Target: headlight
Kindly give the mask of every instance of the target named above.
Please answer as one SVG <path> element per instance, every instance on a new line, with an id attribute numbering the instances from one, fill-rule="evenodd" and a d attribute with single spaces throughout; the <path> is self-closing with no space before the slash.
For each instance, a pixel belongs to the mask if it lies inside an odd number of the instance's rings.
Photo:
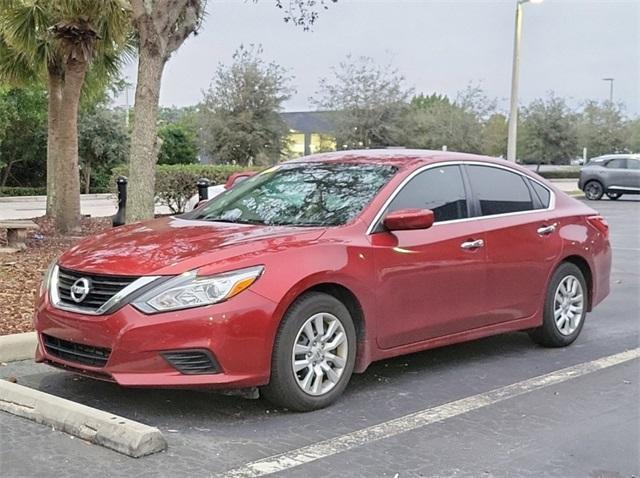
<path id="1" fill-rule="evenodd" d="M 43 279 L 40 288 L 40 297 L 48 291 L 49 291 L 54 273 L 57 272 L 57 258 L 55 258 L 49 265 L 43 276 Z"/>
<path id="2" fill-rule="evenodd" d="M 263 266 L 256 266 L 211 276 L 203 277 L 197 276 L 197 271 L 193 271 L 174 277 L 136 299 L 133 305 L 144 313 L 154 313 L 189 308 L 219 303 L 236 295 L 246 289 L 258 279 L 264 270 Z"/>

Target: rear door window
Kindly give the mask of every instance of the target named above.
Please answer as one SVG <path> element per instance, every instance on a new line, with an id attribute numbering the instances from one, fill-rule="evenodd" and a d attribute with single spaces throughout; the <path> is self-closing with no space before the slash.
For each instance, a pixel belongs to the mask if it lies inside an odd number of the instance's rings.
<path id="1" fill-rule="evenodd" d="M 636 159 L 628 159 L 627 164 L 628 169 L 639 170 L 640 170 L 640 160 Z"/>
<path id="2" fill-rule="evenodd" d="M 467 169 L 472 190 L 480 206 L 482 216 L 486 216 L 516 212 L 531 210 L 535 209 L 530 191 L 521 175 L 504 169 L 488 166 L 468 165 Z"/>
<path id="3" fill-rule="evenodd" d="M 543 208 L 548 208 L 550 203 L 551 194 L 549 190 L 536 181 L 529 179 L 529 183 L 531 186 L 534 192 L 540 201 Z"/>

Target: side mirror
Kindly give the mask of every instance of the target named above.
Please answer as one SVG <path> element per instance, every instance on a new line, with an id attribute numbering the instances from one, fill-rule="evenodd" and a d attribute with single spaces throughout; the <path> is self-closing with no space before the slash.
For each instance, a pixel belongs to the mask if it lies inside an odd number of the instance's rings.
<path id="1" fill-rule="evenodd" d="M 425 229 L 430 228 L 434 222 L 434 214 L 432 210 L 424 209 L 402 209 L 387 214 L 383 220 L 383 226 L 390 231 L 406 230 Z"/>
<path id="2" fill-rule="evenodd" d="M 225 184 L 225 189 L 229 189 L 252 176 L 258 173 L 253 171 L 235 173 L 229 176 Z"/>

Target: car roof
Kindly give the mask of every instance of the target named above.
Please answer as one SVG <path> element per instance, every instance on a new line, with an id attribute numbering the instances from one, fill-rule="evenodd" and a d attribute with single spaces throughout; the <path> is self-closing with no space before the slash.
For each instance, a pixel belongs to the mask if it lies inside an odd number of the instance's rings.
<path id="1" fill-rule="evenodd" d="M 285 162 L 288 163 L 342 162 L 354 162 L 368 164 L 386 164 L 398 166 L 412 166 L 420 164 L 427 164 L 436 162 L 459 161 L 476 161 L 491 162 L 499 164 L 508 164 L 516 169 L 522 169 L 515 164 L 498 158 L 472 154 L 448 151 L 390 148 L 384 149 L 347 150 L 327 153 L 321 153 L 302 157 Z"/>
<path id="2" fill-rule="evenodd" d="M 640 154 L 624 153 L 620 153 L 618 154 L 609 154 L 596 157 L 590 159 L 589 161 L 592 162 L 597 162 L 604 161 L 617 158 L 623 158 L 640 159 Z"/>

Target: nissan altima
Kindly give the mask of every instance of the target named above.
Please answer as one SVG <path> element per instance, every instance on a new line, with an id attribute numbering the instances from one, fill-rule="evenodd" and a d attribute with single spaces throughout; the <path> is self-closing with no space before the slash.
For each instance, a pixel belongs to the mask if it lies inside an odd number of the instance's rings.
<path id="1" fill-rule="evenodd" d="M 286 162 L 262 171 L 186 214 L 122 226 L 79 242 L 49 267 L 39 294 L 34 323 L 38 334 L 37 361 L 129 387 L 158 387 L 259 388 L 268 401 L 300 412 L 327 406 L 345 390 L 352 374 L 363 372 L 373 361 L 511 331 L 526 331 L 535 342 L 546 347 L 564 347 L 575 341 L 584 326 L 586 315 L 608 295 L 611 257 L 607 223 L 598 213 L 526 169 L 499 159 L 451 152 L 400 150 L 325 153 Z"/>

